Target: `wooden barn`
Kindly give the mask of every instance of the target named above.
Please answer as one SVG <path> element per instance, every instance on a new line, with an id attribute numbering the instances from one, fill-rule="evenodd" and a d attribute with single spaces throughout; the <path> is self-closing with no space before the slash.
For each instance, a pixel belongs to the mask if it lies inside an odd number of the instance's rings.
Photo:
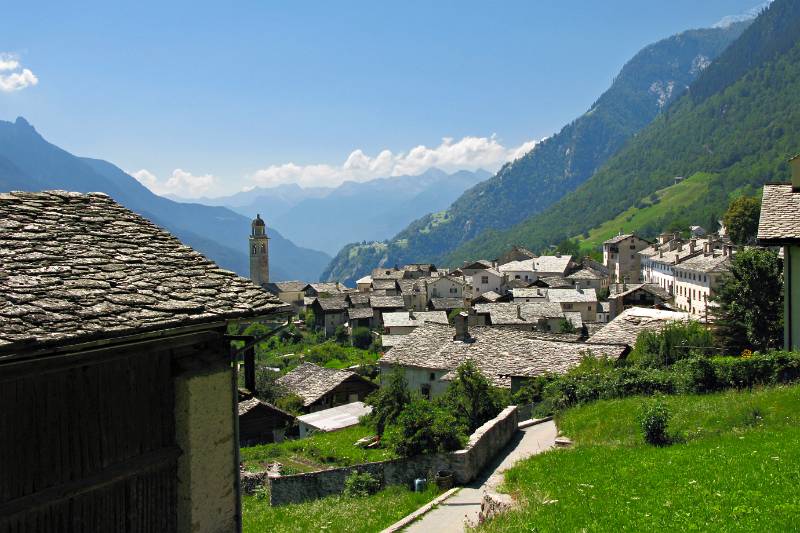
<path id="1" fill-rule="evenodd" d="M 230 320 L 272 316 L 285 310 L 285 305 L 247 280 L 220 268 L 155 225 L 115 203 L 107 195 L 54 192 L 0 194 L 0 461 L 0 532 L 146 532 L 233 531 L 240 530 L 236 380 L 226 328 Z"/>
<path id="2" fill-rule="evenodd" d="M 281 442 L 294 424 L 296 419 L 293 415 L 282 410 L 271 404 L 262 401 L 255 397 L 244 400 L 240 399 L 238 410 L 239 418 L 239 440 L 241 446 L 250 446 L 265 443 Z"/>

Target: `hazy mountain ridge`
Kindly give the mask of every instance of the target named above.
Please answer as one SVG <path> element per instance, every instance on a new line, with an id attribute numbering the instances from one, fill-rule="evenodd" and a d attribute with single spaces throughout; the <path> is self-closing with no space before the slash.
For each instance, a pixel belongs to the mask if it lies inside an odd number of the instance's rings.
<path id="1" fill-rule="evenodd" d="M 247 239 L 250 229 L 250 219 L 224 208 L 180 203 L 155 195 L 128 174 L 112 164 L 102 160 L 77 157 L 48 142 L 22 117 L 13 122 L 0 121 L 0 190 L 26 190 L 61 189 L 82 192 L 100 191 L 107 193 L 122 204 L 162 226 L 224 267 L 247 277 L 249 268 L 249 258 L 247 252 Z M 271 274 L 276 279 L 316 279 L 329 259 L 325 253 L 298 247 L 275 231 L 271 231 Z"/>
<path id="2" fill-rule="evenodd" d="M 504 166 L 495 176 L 466 191 L 443 213 L 431 213 L 413 222 L 385 245 L 349 245 L 338 254 L 323 273 L 323 279 L 333 279 L 359 277 L 373 269 L 376 257 L 386 264 L 399 264 L 424 261 L 441 262 L 457 247 L 489 229 L 498 230 L 510 227 L 544 210 L 588 179 L 635 134 L 647 125 L 697 77 L 751 22 L 742 22 L 723 28 L 689 30 L 647 46 L 626 63 L 608 90 L 604 92 L 585 114 L 566 126 L 558 133 L 540 143 L 525 156 Z"/>

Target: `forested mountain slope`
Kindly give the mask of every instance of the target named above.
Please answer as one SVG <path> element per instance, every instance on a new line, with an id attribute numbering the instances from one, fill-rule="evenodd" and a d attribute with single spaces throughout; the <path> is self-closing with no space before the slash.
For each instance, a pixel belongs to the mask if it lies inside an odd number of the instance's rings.
<path id="1" fill-rule="evenodd" d="M 515 242 L 540 250 L 567 237 L 579 236 L 632 207 L 646 203 L 653 193 L 673 183 L 675 176 L 696 176 L 703 181 L 706 193 L 668 207 L 659 220 L 651 221 L 645 232 L 655 232 L 677 219 L 691 223 L 708 224 L 719 217 L 732 197 L 742 193 L 754 193 L 767 181 L 787 179 L 789 172 L 786 160 L 800 150 L 800 1 L 776 0 L 717 61 L 708 68 L 690 88 L 689 92 L 636 137 L 587 182 L 547 210 L 506 231 L 488 231 L 462 246 L 447 258 L 452 263 L 464 258 L 492 256 Z"/>
<path id="2" fill-rule="evenodd" d="M 749 24 L 744 22 L 729 27 L 686 31 L 648 46 L 634 56 L 623 68 L 610 87 L 584 115 L 566 126 L 558 133 L 540 143 L 529 153 L 512 163 L 506 165 L 492 178 L 468 190 L 445 211 L 428 215 L 417 220 L 387 243 L 371 243 L 367 245 L 349 245 L 339 253 L 322 276 L 329 279 L 349 279 L 364 274 L 374 267 L 377 249 L 380 261 L 388 264 L 427 261 L 441 261 L 453 249 L 486 230 L 507 228 L 547 208 L 587 179 L 633 135 L 648 124 L 702 72 Z"/>

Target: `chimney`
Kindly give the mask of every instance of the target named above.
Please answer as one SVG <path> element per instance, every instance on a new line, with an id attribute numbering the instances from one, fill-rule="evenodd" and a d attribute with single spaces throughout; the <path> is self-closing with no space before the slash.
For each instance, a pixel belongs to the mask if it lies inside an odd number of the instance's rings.
<path id="1" fill-rule="evenodd" d="M 706 241 L 703 246 L 703 250 L 704 254 L 709 254 L 711 249 L 711 245 L 710 240 L 708 241 Z"/>
<path id="2" fill-rule="evenodd" d="M 456 333 L 453 339 L 456 341 L 467 342 L 470 338 L 468 327 L 468 314 L 462 311 L 454 318 L 454 322 Z"/>
<path id="3" fill-rule="evenodd" d="M 659 248 L 658 253 L 659 251 L 659 258 L 663 258 L 663 248 Z"/>
<path id="4" fill-rule="evenodd" d="M 696 247 L 697 241 L 697 239 L 696 238 L 692 238 L 689 243 L 689 252 L 690 254 L 694 253 Z"/>
<path id="5" fill-rule="evenodd" d="M 677 251 L 680 252 L 683 250 L 683 244 L 682 242 L 678 242 L 677 247 Z"/>
<path id="6" fill-rule="evenodd" d="M 517 318 L 521 320 L 522 319 L 521 306 L 522 305 L 517 305 Z"/>
<path id="7" fill-rule="evenodd" d="M 677 231 L 673 233 L 673 239 L 675 240 L 679 240 L 681 236 L 680 232 Z"/>
<path id="8" fill-rule="evenodd" d="M 792 175 L 791 179 L 792 187 L 793 192 L 800 192 L 800 153 L 789 160 L 791 168 Z"/>

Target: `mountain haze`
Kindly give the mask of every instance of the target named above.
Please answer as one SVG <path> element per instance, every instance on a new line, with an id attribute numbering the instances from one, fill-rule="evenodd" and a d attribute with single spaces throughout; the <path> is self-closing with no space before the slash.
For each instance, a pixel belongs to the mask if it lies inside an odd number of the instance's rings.
<path id="1" fill-rule="evenodd" d="M 20 117 L 13 123 L 0 120 L 0 190 L 29 190 L 60 189 L 81 192 L 101 191 L 108 194 L 123 205 L 167 229 L 187 244 L 202 252 L 222 266 L 247 277 L 249 268 L 246 242 L 250 229 L 250 219 L 225 208 L 180 203 L 155 195 L 128 174 L 112 164 L 102 160 L 77 157 L 46 141 L 25 119 Z M 321 252 L 298 247 L 270 228 L 271 275 L 276 279 L 316 279 L 330 257 Z"/>
<path id="2" fill-rule="evenodd" d="M 328 279 L 350 279 L 362 275 L 378 264 L 399 264 L 424 261 L 443 262 L 453 250 L 488 230 L 500 230 L 511 227 L 546 209 L 587 180 L 632 137 L 666 109 L 728 45 L 738 37 L 750 22 L 741 22 L 722 28 L 690 30 L 645 47 L 624 66 L 608 90 L 602 94 L 586 113 L 566 126 L 558 133 L 540 143 L 526 155 L 506 165 L 493 177 L 468 190 L 445 211 L 427 215 L 413 222 L 386 244 L 349 245 L 336 256 L 322 275 Z"/>

